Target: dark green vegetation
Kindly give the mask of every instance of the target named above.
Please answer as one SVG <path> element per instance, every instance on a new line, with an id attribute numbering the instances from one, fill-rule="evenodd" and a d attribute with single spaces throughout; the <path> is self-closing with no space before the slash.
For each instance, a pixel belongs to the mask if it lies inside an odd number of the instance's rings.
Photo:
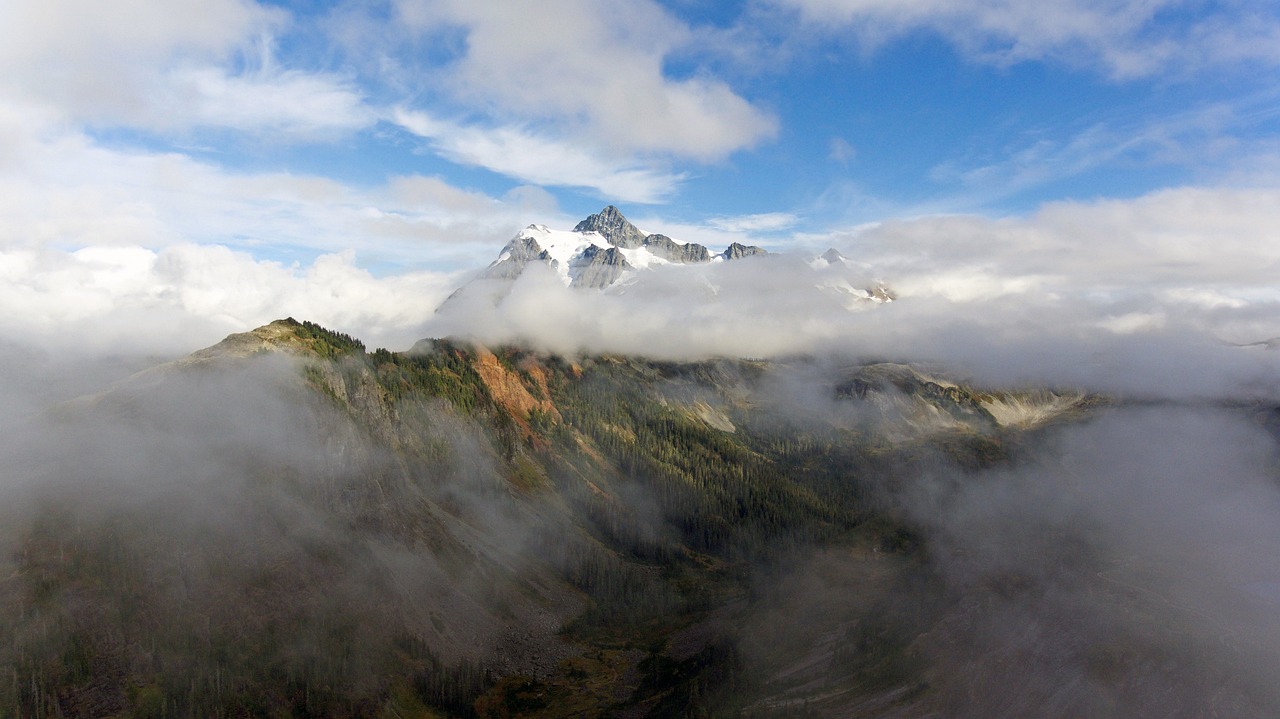
<path id="1" fill-rule="evenodd" d="M 6 556 L 0 570 L 0 717 L 91 716 L 205 717 L 210 716 L 552 717 L 595 716 L 874 716 L 894 708 L 926 714 L 933 691 L 924 641 L 956 601 L 937 577 L 918 526 L 902 513 L 897 496 L 925 472 L 964 482 L 968 471 L 1009 464 L 1037 432 L 1085 413 L 1092 400 L 1083 397 L 987 395 L 934 381 L 906 367 L 841 368 L 728 361 L 676 364 L 617 357 L 564 358 L 425 340 L 411 353 L 367 352 L 358 339 L 286 319 L 139 378 L 51 421 L 58 447 L 31 450 L 32 463 L 57 476 L 4 517 Z M 1016 400 L 1044 412 L 1033 421 L 997 421 L 993 407 Z"/>

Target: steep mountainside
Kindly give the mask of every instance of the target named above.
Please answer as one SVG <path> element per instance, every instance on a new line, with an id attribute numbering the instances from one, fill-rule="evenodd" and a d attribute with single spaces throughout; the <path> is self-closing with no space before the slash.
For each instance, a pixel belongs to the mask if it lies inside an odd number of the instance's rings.
<path id="1" fill-rule="evenodd" d="M 906 365 L 741 361 L 671 363 L 612 356 L 570 358 L 426 339 L 409 352 L 369 351 L 356 339 L 289 319 L 244 334 L 57 410 L 28 436 L 12 439 L 17 467 L 40 467 L 41 482 L 4 510 L 5 565 L 0 566 L 0 657 L 10 678 L 0 682 L 0 716 L 396 716 L 400 717 L 951 716 L 966 685 L 953 663 L 1009 596 L 1038 596 L 1048 580 L 1006 569 L 959 583 L 939 568 L 920 517 L 904 511 L 904 496 L 974 481 L 977 473 L 1014 467 L 1060 428 L 1088 420 L 1107 402 L 1078 392 L 983 392 Z M 1116 707 L 1139 706 L 1154 675 L 1203 682 L 1219 680 L 1220 665 L 1200 666 L 1139 633 L 1115 633 L 1099 669 Z M 1106 567 L 1065 535 L 1058 559 L 1072 572 L 1093 573 Z M 1058 690 L 1059 715 L 1091 714 L 1087 686 Z M 997 678 L 1017 654 L 1001 645 L 974 666 Z M 1039 689 L 1005 707 L 1025 716 L 1046 697 Z M 1140 612 L 1146 600 L 1105 585 L 1119 605 Z"/>

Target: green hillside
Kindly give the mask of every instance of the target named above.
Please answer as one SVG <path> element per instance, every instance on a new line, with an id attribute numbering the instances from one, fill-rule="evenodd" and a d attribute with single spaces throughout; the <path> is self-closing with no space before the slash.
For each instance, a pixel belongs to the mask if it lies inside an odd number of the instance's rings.
<path id="1" fill-rule="evenodd" d="M 423 341 L 410 352 L 371 351 L 353 338 L 289 318 L 245 334 L 54 412 L 31 458 L 50 479 L 4 516 L 8 554 L 0 568 L 0 716 L 351 716 L 408 717 L 925 716 L 944 704 L 948 685 L 928 647 L 954 622 L 961 596 L 939 575 L 917 521 L 902 511 L 901 495 L 926 475 L 944 482 L 972 482 L 982 471 L 1014 465 L 1060 425 L 1081 421 L 1104 402 L 1078 393 L 979 392 L 906 366 L 721 360 L 682 364 L 623 357 L 554 357 L 514 348 L 487 349 L 444 340 Z M 1101 662 L 1123 675 L 1122 658 L 1145 647 L 1120 641 Z M 986 593 L 1036 591 L 1015 576 Z"/>

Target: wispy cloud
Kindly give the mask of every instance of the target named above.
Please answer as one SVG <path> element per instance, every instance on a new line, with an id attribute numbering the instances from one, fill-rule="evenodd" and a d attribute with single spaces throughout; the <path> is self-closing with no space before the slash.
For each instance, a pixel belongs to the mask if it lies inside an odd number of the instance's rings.
<path id="1" fill-rule="evenodd" d="M 773 212 L 771 213 L 760 213 L 730 217 L 717 217 L 707 220 L 710 226 L 721 231 L 739 233 L 766 232 L 775 232 L 787 229 L 794 226 L 798 221 L 798 217 L 791 213 Z"/>
<path id="2" fill-rule="evenodd" d="M 1212 180 L 1232 176 L 1269 182 L 1280 170 L 1274 156 L 1266 151 L 1266 143 L 1250 139 L 1275 119 L 1277 105 L 1274 92 L 1267 91 L 1227 102 L 1211 102 L 1163 115 L 1133 119 L 1121 111 L 1064 135 L 1042 128 L 1028 130 L 1021 141 L 1005 142 L 999 147 L 971 147 L 966 154 L 935 165 L 928 177 L 944 187 L 956 188 L 950 198 L 939 202 L 962 208 L 979 207 L 1039 187 L 1112 167 L 1175 168 Z"/>
<path id="3" fill-rule="evenodd" d="M 433 150 L 456 163 L 480 167 L 528 182 L 544 185 L 588 188 L 606 197 L 637 203 L 652 203 L 660 201 L 674 192 L 684 177 L 643 166 L 630 159 L 611 161 L 604 152 L 594 152 L 582 143 L 554 139 L 539 135 L 519 126 L 484 128 L 436 120 L 424 112 L 399 109 L 392 116 L 394 122 L 414 134 L 427 140 Z"/>
<path id="4" fill-rule="evenodd" d="M 773 4 L 798 11 L 814 27 L 825 26 L 854 34 L 872 48 L 915 29 L 929 29 L 945 37 L 973 59 L 1000 64 L 1046 59 L 1099 68 L 1118 79 L 1148 76 L 1173 68 L 1196 70 L 1229 63 L 1260 62 L 1271 66 L 1280 62 L 1275 38 L 1280 37 L 1280 17 L 1272 6 L 1255 2 L 1216 4 L 1207 16 L 1181 13 L 1179 0 L 1072 0 L 1050 4 L 1020 0 L 917 0 L 909 3 L 896 0 L 770 0 Z"/>
<path id="5" fill-rule="evenodd" d="M 180 153 L 103 147 L 88 135 L 43 123 L 41 112 L 0 111 L 0 247 L 53 247 L 72 250 L 95 245 L 138 245 L 154 248 L 186 242 L 210 243 L 250 250 L 271 258 L 308 261 L 318 254 L 356 248 L 363 258 L 405 267 L 472 265 L 476 255 L 504 242 L 534 214 L 557 217 L 554 199 L 527 189 L 496 197 L 454 186 L 439 178 L 410 175 L 389 178 L 385 184 L 363 187 L 318 175 L 282 172 L 234 172 Z"/>
<path id="6" fill-rule="evenodd" d="M 856 148 L 850 143 L 842 137 L 833 137 L 829 143 L 828 158 L 833 161 L 842 165 L 846 165 L 857 157 Z"/>
<path id="7" fill-rule="evenodd" d="M 379 115 L 366 102 L 351 80 L 333 75 L 292 71 L 277 71 L 230 75 L 217 66 L 180 67 L 157 79 L 145 110 L 146 116 L 134 119 L 139 126 L 167 130 L 181 130 L 192 127 L 222 128 L 255 133 L 261 136 L 310 140 L 344 135 L 374 125 Z"/>

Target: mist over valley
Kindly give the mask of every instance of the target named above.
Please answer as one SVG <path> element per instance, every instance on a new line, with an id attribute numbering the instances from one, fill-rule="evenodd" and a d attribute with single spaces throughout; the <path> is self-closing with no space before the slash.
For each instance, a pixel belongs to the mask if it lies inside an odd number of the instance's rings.
<path id="1" fill-rule="evenodd" d="M 604 719 L 1269 718 L 1280 713 L 1280 51 L 1280 6 L 1265 0 L 968 0 L 542 0 L 133 0 L 0 2 L 0 719 L 319 717 L 398 719 Z"/>
<path id="2" fill-rule="evenodd" d="M 28 364 L 12 373 L 9 431 L 3 444 L 4 658 L 12 677 L 0 704 L 16 716 L 197 715 L 708 716 L 1269 716 L 1280 704 L 1267 670 L 1280 658 L 1277 453 L 1280 421 L 1273 350 L 1154 333 L 1137 342 L 1102 336 L 1068 338 L 1009 322 L 1002 342 L 981 341 L 990 324 L 960 317 L 950 332 L 920 321 L 912 300 L 832 252 L 824 262 L 757 256 L 624 266 L 606 286 L 574 285 L 616 239 L 586 228 L 564 237 L 589 249 L 559 260 L 517 235 L 528 256 L 511 272 L 509 251 L 444 302 L 429 325 L 458 330 L 403 351 L 370 350 L 357 337 L 289 317 L 128 376 L 129 360 Z M 909 355 L 893 320 L 905 318 L 938 335 Z M 813 293 L 795 304 L 752 301 L 764 287 L 767 296 Z M 819 323 L 787 334 L 801 314 Z M 848 302 L 858 278 L 872 288 Z"/>

